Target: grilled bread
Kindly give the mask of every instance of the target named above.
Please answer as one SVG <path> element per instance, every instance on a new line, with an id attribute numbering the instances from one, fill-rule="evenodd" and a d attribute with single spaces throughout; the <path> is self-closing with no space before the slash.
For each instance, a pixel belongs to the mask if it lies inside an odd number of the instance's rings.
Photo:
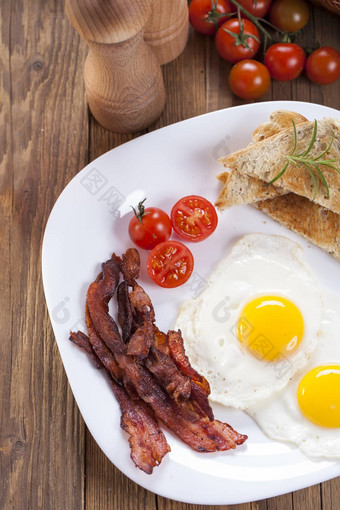
<path id="1" fill-rule="evenodd" d="M 278 175 L 284 167 L 287 161 L 286 156 L 290 155 L 294 147 L 294 127 L 283 130 L 277 134 L 251 144 L 247 147 L 220 159 L 219 162 L 232 171 L 237 171 L 243 175 L 254 177 L 268 183 Z M 328 198 L 326 189 L 316 170 L 315 172 L 318 185 L 315 198 L 313 180 L 306 166 L 289 163 L 285 173 L 274 183 L 286 191 L 293 192 L 314 201 L 318 204 L 331 210 L 336 213 L 340 214 L 340 176 L 336 170 L 323 165 L 319 165 L 329 186 L 330 193 Z M 332 146 L 322 158 L 335 159 L 334 165 L 340 170 L 340 124 L 336 119 L 325 118 L 317 122 L 317 134 L 313 145 L 308 155 L 311 158 L 317 158 L 327 147 L 334 136 Z M 314 126 L 314 122 L 309 121 L 296 125 L 297 143 L 294 154 L 300 154 L 306 151 L 312 138 Z M 223 175 L 218 177 L 223 180 Z"/>
<path id="2" fill-rule="evenodd" d="M 304 197 L 289 192 L 289 194 L 268 200 L 256 202 L 254 206 L 290 229 L 301 235 L 327 252 L 340 260 L 340 215 L 322 207 Z"/>
<path id="3" fill-rule="evenodd" d="M 235 205 L 247 204 L 251 204 L 258 201 L 276 197 L 289 192 L 273 185 L 268 185 L 263 181 L 256 178 L 240 174 L 237 170 L 229 172 L 225 172 L 217 177 L 222 181 L 224 185 L 215 204 L 215 206 L 221 210 L 228 208 Z"/>
<path id="4" fill-rule="evenodd" d="M 262 181 L 256 178 L 241 174 L 236 171 L 222 172 L 218 177 L 224 185 L 215 204 L 221 210 L 231 207 L 234 205 L 249 204 L 257 201 L 275 197 L 288 192 L 277 186 L 269 185 Z M 309 121 L 303 116 L 295 112 L 284 110 L 275 110 L 270 116 L 268 120 L 260 125 L 253 133 L 252 138 L 252 142 L 257 142 L 278 134 L 284 129 L 291 128 L 293 119 L 296 125 Z"/>
<path id="5" fill-rule="evenodd" d="M 271 136 L 276 135 L 284 129 L 291 128 L 292 126 L 292 119 L 296 125 L 304 122 L 308 122 L 308 119 L 300 114 L 299 113 L 286 110 L 274 110 L 269 117 L 268 121 L 263 123 L 253 132 L 252 139 L 253 142 L 258 142 L 262 140 Z"/>

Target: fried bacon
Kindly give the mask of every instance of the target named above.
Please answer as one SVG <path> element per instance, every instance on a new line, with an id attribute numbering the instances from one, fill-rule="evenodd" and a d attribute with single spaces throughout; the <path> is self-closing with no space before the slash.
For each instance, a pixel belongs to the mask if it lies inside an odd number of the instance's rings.
<path id="1" fill-rule="evenodd" d="M 208 452 L 227 450 L 243 443 L 248 437 L 238 433 L 229 425 L 214 419 L 213 412 L 208 400 L 210 390 L 209 383 L 191 365 L 185 353 L 181 332 L 169 331 L 166 335 L 160 331 L 154 323 L 155 319 L 154 309 L 149 297 L 136 281 L 139 275 L 140 260 L 137 250 L 131 248 L 120 258 L 113 254 L 111 258 L 102 265 L 102 271 L 88 289 L 86 308 L 86 321 L 89 337 L 82 333 L 71 333 L 70 339 L 81 347 L 107 371 L 122 412 L 121 426 L 130 436 L 131 456 L 137 467 L 150 474 L 154 466 L 158 464 L 169 449 L 157 422 L 161 422 L 191 448 L 197 451 Z M 109 313 L 108 304 L 116 293 L 118 304 L 118 325 Z M 120 272 L 124 280 L 119 284 Z"/>
<path id="2" fill-rule="evenodd" d="M 146 320 L 150 320 L 152 323 L 155 319 L 154 309 L 149 296 L 146 293 L 142 287 L 141 288 L 136 282 L 133 286 L 133 289 L 129 296 L 130 301 L 134 308 L 135 312 L 135 320 L 144 322 Z"/>
<path id="3" fill-rule="evenodd" d="M 139 358 L 139 359 L 143 359 L 147 357 L 149 353 L 149 350 L 153 342 L 153 325 L 151 321 L 146 321 L 142 326 L 138 327 L 129 340 L 127 350 L 127 354 L 135 356 Z"/>
<path id="4" fill-rule="evenodd" d="M 184 345 L 182 336 L 180 331 L 172 331 L 170 330 L 167 334 L 167 339 L 169 348 L 169 352 L 178 368 L 200 386 L 205 394 L 208 395 L 210 394 L 210 387 L 208 381 L 193 368 L 190 363 L 189 359 L 185 353 Z"/>
<path id="5" fill-rule="evenodd" d="M 122 260 L 121 269 L 123 276 L 124 280 L 128 283 L 128 285 L 132 286 L 139 276 L 140 268 L 140 257 L 138 252 L 135 248 L 131 248 L 126 250 L 126 251 L 122 256 Z"/>
<path id="6" fill-rule="evenodd" d="M 117 271 L 119 276 L 119 263 L 117 264 L 116 260 L 112 258 L 103 264 L 103 271 L 89 287 L 87 295 L 87 303 L 86 305 L 89 317 L 90 317 L 95 330 L 112 353 L 125 353 L 127 348 L 122 340 L 116 323 L 112 317 L 108 314 L 108 303 L 114 294 L 118 284 Z"/>
<path id="7" fill-rule="evenodd" d="M 179 370 L 190 378 L 191 382 L 191 391 L 192 397 L 196 405 L 200 407 L 204 414 L 208 416 L 210 420 L 214 420 L 213 412 L 208 399 L 210 392 L 210 386 L 207 380 L 192 367 L 185 352 L 182 335 L 180 331 L 168 331 L 167 338 L 169 352 Z"/>
<path id="8" fill-rule="evenodd" d="M 79 331 L 77 332 L 71 332 L 70 335 L 69 339 L 76 345 L 85 351 L 91 358 L 96 368 L 102 368 L 102 365 L 95 354 L 87 336 L 83 332 Z"/>
<path id="9" fill-rule="evenodd" d="M 154 414 L 148 405 L 139 399 L 132 399 L 124 387 L 118 384 L 111 376 L 110 371 L 103 362 L 100 356 L 95 353 L 89 337 L 80 331 L 76 332 L 71 332 L 70 340 L 81 348 L 91 356 L 97 368 L 105 368 L 108 375 L 110 384 L 119 404 L 121 412 L 121 428 L 127 432 L 129 436 L 129 442 L 131 450 L 131 457 L 136 466 L 148 474 L 152 473 L 153 467 L 158 465 L 162 459 L 170 450 L 170 448 Z"/>
<path id="10" fill-rule="evenodd" d="M 115 385 L 114 391 L 122 412 L 121 421 L 121 428 L 125 430 L 129 435 L 129 442 L 131 450 L 131 457 L 136 466 L 148 474 L 152 473 L 153 467 L 159 465 L 164 456 L 171 450 L 162 431 L 159 426 L 158 422 L 148 405 L 141 400 L 131 400 L 122 387 Z"/>
<path id="11" fill-rule="evenodd" d="M 124 279 L 119 285 L 117 289 L 117 297 L 118 309 L 117 316 L 118 322 L 121 328 L 122 336 L 124 343 L 129 339 L 132 331 L 133 323 L 133 309 L 132 304 L 129 298 L 129 288 L 128 284 Z"/>
<path id="12" fill-rule="evenodd" d="M 163 387 L 165 387 L 167 392 L 177 400 L 179 398 L 187 399 L 190 397 L 191 389 L 191 383 L 189 378 L 180 373 L 176 366 L 169 356 L 155 347 L 151 347 L 149 355 L 145 361 L 145 365 Z"/>

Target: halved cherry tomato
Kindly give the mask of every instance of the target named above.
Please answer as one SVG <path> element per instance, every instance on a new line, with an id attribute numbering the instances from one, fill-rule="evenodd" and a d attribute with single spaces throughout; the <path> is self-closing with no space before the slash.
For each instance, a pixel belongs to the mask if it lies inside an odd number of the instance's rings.
<path id="1" fill-rule="evenodd" d="M 147 270 L 150 277 L 157 285 L 166 288 L 174 288 L 183 284 L 188 280 L 192 273 L 194 265 L 194 261 L 192 253 L 185 245 L 180 242 L 171 240 L 160 243 L 150 252 L 147 262 Z"/>
<path id="2" fill-rule="evenodd" d="M 325 85 L 333 83 L 340 78 L 340 53 L 336 48 L 325 46 L 314 51 L 307 59 L 305 66 L 306 73 L 309 79 L 316 84 Z"/>
<path id="3" fill-rule="evenodd" d="M 129 234 L 132 241 L 139 247 L 143 249 L 150 250 L 160 243 L 169 239 L 172 231 L 171 221 L 168 215 L 161 209 L 153 207 L 144 208 L 144 200 L 138 204 L 138 211 L 134 210 L 134 217 L 130 220 L 129 227 Z"/>
<path id="4" fill-rule="evenodd" d="M 241 60 L 246 59 L 253 58 L 259 50 L 260 44 L 260 36 L 257 27 L 252 22 L 247 19 L 242 18 L 240 22 L 236 17 L 227 21 L 218 29 L 215 40 L 216 48 L 220 56 L 228 62 L 235 63 Z"/>
<path id="5" fill-rule="evenodd" d="M 294 43 L 276 43 L 269 47 L 265 54 L 264 63 L 268 69 L 272 78 L 281 81 L 289 81 L 298 77 L 303 71 L 306 58 L 304 50 L 301 47 Z"/>
<path id="6" fill-rule="evenodd" d="M 191 24 L 197 32 L 206 35 L 214 35 L 216 32 L 218 27 L 229 17 L 228 14 L 230 14 L 232 9 L 231 3 L 227 0 L 192 0 L 189 6 L 189 19 Z"/>
<path id="7" fill-rule="evenodd" d="M 189 241 L 198 242 L 203 240 L 213 233 L 217 226 L 218 220 L 217 214 L 214 205 L 203 197 L 193 195 L 192 195 L 181 198 L 173 207 L 171 213 L 171 220 L 174 231 L 183 239 Z"/>

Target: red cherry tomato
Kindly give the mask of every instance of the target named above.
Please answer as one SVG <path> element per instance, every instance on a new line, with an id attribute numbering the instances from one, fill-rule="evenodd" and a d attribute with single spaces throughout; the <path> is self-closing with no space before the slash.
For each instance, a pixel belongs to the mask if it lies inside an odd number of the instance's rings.
<path id="1" fill-rule="evenodd" d="M 269 10 L 272 3 L 272 0 L 257 0 L 257 2 L 254 1 L 256 0 L 238 0 L 238 3 L 243 7 L 251 14 L 254 16 L 262 18 L 265 17 Z M 248 16 L 241 11 L 241 15 L 242 17 L 246 17 Z M 236 11 L 236 7 L 233 9 Z M 256 7 L 255 5 L 256 2 Z"/>
<path id="2" fill-rule="evenodd" d="M 280 81 L 289 81 L 295 79 L 302 73 L 304 66 L 306 57 L 303 49 L 295 43 L 278 43 L 269 47 L 265 54 L 264 63 L 273 78 Z"/>
<path id="3" fill-rule="evenodd" d="M 232 9 L 231 4 L 228 0 L 220 0 L 216 1 L 212 0 L 192 0 L 189 6 L 189 19 L 191 24 L 197 32 L 206 35 L 212 35 L 216 33 L 217 29 L 228 17 L 227 15 L 231 13 Z"/>
<path id="4" fill-rule="evenodd" d="M 311 81 L 317 84 L 324 85 L 330 84 L 336 81 L 340 76 L 340 52 L 334 48 L 325 46 L 314 51 L 307 59 L 305 66 L 305 70 L 308 77 Z"/>
<path id="5" fill-rule="evenodd" d="M 174 231 L 183 239 L 189 241 L 198 242 L 203 240 L 213 233 L 217 226 L 218 220 L 217 214 L 215 208 L 211 202 L 204 198 L 196 195 L 192 195 L 181 198 L 173 207 L 171 213 L 171 220 Z"/>
<path id="6" fill-rule="evenodd" d="M 308 22 L 309 18 L 309 9 L 306 2 L 303 0 L 275 0 L 270 9 L 269 18 L 271 23 L 282 31 L 291 32 L 295 32 L 302 29 Z"/>
<path id="7" fill-rule="evenodd" d="M 172 230 L 171 221 L 168 215 L 161 209 L 153 207 L 145 208 L 143 204 L 144 200 L 138 204 L 138 212 L 134 209 L 134 217 L 130 220 L 129 227 L 129 234 L 132 241 L 139 247 L 143 249 L 150 250 L 160 243 L 169 239 Z"/>
<path id="8" fill-rule="evenodd" d="M 192 273 L 194 265 L 194 260 L 191 252 L 183 243 L 176 241 L 166 241 L 159 244 L 150 252 L 147 262 L 147 270 L 150 277 L 157 285 L 167 288 L 174 288 L 183 284 L 188 280 Z"/>
<path id="9" fill-rule="evenodd" d="M 258 51 L 260 46 L 260 37 L 256 26 L 252 22 L 247 19 L 241 19 L 241 25 L 237 18 L 234 18 L 227 21 L 218 29 L 215 40 L 216 48 L 220 56 L 228 62 L 235 63 L 241 60 L 254 57 Z"/>
<path id="10" fill-rule="evenodd" d="M 256 99 L 262 96 L 268 91 L 271 81 L 268 69 L 260 62 L 253 60 L 242 60 L 234 65 L 231 70 L 229 76 L 229 85 L 233 93 L 239 97 L 247 100 Z"/>

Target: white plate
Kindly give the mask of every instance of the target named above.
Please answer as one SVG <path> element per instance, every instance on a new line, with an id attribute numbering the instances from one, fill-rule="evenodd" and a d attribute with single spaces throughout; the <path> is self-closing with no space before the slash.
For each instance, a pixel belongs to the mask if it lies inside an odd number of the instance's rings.
<path id="1" fill-rule="evenodd" d="M 112 462 L 127 476 L 145 488 L 165 497 L 196 504 L 236 504 L 270 497 L 303 488 L 340 475 L 340 462 L 310 460 L 294 447 L 267 439 L 249 417 L 241 412 L 214 405 L 215 416 L 250 436 L 246 444 L 231 452 L 204 454 L 193 452 L 166 431 L 166 435 L 172 450 L 150 477 L 133 465 L 126 436 L 119 426 L 120 416 L 118 405 L 103 374 L 94 368 L 87 356 L 68 340 L 70 330 L 84 329 L 84 306 L 87 287 L 100 271 L 100 263 L 109 258 L 113 251 L 120 255 L 131 243 L 126 230 L 131 214 L 130 206 L 147 196 L 148 204 L 161 207 L 170 212 L 172 205 L 182 196 L 189 194 L 203 195 L 214 202 L 220 186 L 215 177 L 221 170 L 216 158 L 244 146 L 250 141 L 252 131 L 277 108 L 295 110 L 310 119 L 332 116 L 340 119 L 340 112 L 323 106 L 300 102 L 266 102 L 226 109 L 181 122 L 140 137 L 114 149 L 95 160 L 78 173 L 62 192 L 51 213 L 45 232 L 42 256 L 44 289 L 52 324 L 66 372 L 74 395 L 85 422 L 97 443 Z M 322 282 L 340 294 L 340 263 L 251 207 L 241 205 L 220 215 L 218 228 L 212 237 L 201 243 L 191 245 L 195 260 L 194 274 L 185 286 L 170 290 L 158 288 L 149 281 L 143 268 L 140 281 L 155 305 L 157 323 L 164 331 L 172 327 L 180 303 L 198 294 L 213 267 L 240 236 L 253 231 L 285 235 L 304 246 L 308 261 Z M 142 265 L 144 269 L 147 254 L 142 252 Z"/>

